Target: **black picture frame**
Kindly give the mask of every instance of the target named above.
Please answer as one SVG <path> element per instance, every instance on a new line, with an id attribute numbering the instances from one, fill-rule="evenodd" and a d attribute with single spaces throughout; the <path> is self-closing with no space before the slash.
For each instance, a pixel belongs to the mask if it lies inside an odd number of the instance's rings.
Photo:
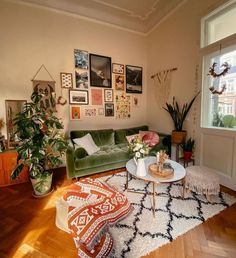
<path id="1" fill-rule="evenodd" d="M 142 94 L 142 84 L 143 79 L 142 72 L 143 68 L 138 66 L 128 65 L 126 65 L 126 93 L 129 93 Z"/>
<path id="2" fill-rule="evenodd" d="M 69 90 L 69 104 L 72 105 L 88 105 L 89 103 L 89 94 L 87 90 L 76 90 L 72 89 L 74 90 Z"/>
<path id="3" fill-rule="evenodd" d="M 108 88 L 112 88 L 112 79 L 111 66 L 112 62 L 111 61 L 111 57 L 103 56 L 94 54 L 90 54 L 89 56 L 90 68 L 90 86 Z"/>
<path id="4" fill-rule="evenodd" d="M 114 116 L 114 104 L 112 103 L 106 103 L 105 106 L 105 116 L 110 117 Z"/>

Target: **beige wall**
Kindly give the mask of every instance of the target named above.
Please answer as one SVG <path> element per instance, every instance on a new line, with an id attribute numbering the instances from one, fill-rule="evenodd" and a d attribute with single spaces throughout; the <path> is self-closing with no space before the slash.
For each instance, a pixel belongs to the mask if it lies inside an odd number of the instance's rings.
<path id="1" fill-rule="evenodd" d="M 146 81 L 146 41 L 145 37 L 126 31 L 88 21 L 82 19 L 57 12 L 41 9 L 35 7 L 13 3 L 5 1 L 0 1 L 0 29 L 1 33 L 0 48 L 0 117 L 5 117 L 5 99 L 28 99 L 32 91 L 32 85 L 31 80 L 39 67 L 44 64 L 56 81 L 56 87 L 57 95 L 60 95 L 60 72 L 72 72 L 74 77 L 74 66 L 73 49 L 80 49 L 86 50 L 92 53 L 99 54 L 112 57 L 112 61 L 118 63 L 135 65 L 143 67 L 143 93 L 141 96 L 141 104 L 139 108 L 131 108 L 131 118 L 127 119 L 119 120 L 112 117 L 86 118 L 80 121 L 69 121 L 69 105 L 63 106 L 57 106 L 58 112 L 58 117 L 62 118 L 67 131 L 71 129 L 98 128 L 118 128 L 146 124 L 146 98 L 147 94 Z M 50 79 L 45 73 L 41 73 L 36 79 Z M 68 90 L 63 90 L 63 96 L 68 99 Z"/>
<path id="2" fill-rule="evenodd" d="M 196 68 L 200 63 L 200 23 L 201 17 L 205 15 L 221 3 L 226 1 L 207 0 L 201 1 L 193 0 L 189 0 L 172 15 L 153 31 L 148 37 L 148 102 L 147 106 L 148 114 L 148 123 L 150 127 L 158 131 L 171 133 L 171 131 L 175 128 L 169 114 L 163 109 L 158 106 L 155 97 L 155 87 L 153 79 L 150 79 L 150 76 L 158 71 L 169 68 L 177 67 L 177 71 L 172 72 L 172 78 L 170 96 L 168 102 L 171 102 L 174 95 L 178 102 L 182 104 L 191 100 L 195 93 L 201 86 L 196 84 L 195 74 Z M 197 131 L 199 126 L 200 112 L 199 108 L 200 98 L 197 99 L 196 106 L 192 108 L 184 126 L 189 136 L 199 137 L 199 135 L 193 133 L 193 128 Z M 194 115 L 195 107 L 197 120 L 196 126 L 194 126 Z M 201 72 L 199 67 L 198 77 Z"/>

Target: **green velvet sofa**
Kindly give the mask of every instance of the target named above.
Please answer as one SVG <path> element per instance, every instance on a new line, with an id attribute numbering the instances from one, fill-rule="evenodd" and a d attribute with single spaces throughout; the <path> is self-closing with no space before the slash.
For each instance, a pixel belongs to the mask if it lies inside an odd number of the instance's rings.
<path id="1" fill-rule="evenodd" d="M 67 170 L 67 174 L 68 178 L 75 178 L 93 174 L 123 167 L 125 167 L 126 163 L 131 157 L 131 155 L 128 149 L 128 143 L 125 136 L 136 134 L 140 131 L 148 131 L 148 126 L 142 126 L 138 127 L 124 129 L 119 129 L 115 130 L 111 129 L 97 130 L 79 130 L 70 132 L 70 145 L 67 150 L 66 155 Z M 90 133 L 96 145 L 100 147 L 99 151 L 91 155 L 88 155 L 84 148 L 78 147 L 75 143 L 74 145 L 73 139 L 82 137 L 89 133 Z M 158 133 L 160 140 L 159 144 L 153 147 L 149 155 L 156 155 L 156 152 L 161 149 L 165 149 L 170 155 L 171 147 L 171 139 L 170 135 Z"/>

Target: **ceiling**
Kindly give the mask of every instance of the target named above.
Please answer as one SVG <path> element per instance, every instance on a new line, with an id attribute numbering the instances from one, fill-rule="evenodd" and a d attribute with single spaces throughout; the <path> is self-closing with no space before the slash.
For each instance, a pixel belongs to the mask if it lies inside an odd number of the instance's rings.
<path id="1" fill-rule="evenodd" d="M 153 28 L 169 15 L 179 7 L 186 0 L 20 0 L 20 2 L 28 3 L 37 5 L 66 12 L 77 15 L 81 17 L 88 18 L 97 21 L 113 25 L 140 33 L 145 34 L 152 30 Z"/>

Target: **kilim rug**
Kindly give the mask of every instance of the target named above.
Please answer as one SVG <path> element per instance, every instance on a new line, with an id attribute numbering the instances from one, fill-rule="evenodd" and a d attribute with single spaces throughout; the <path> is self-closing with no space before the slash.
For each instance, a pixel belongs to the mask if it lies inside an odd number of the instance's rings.
<path id="1" fill-rule="evenodd" d="M 114 239 L 116 252 L 116 257 L 123 257 L 136 258 L 147 254 L 165 244 L 172 241 L 178 237 L 234 203 L 236 198 L 225 193 L 221 193 L 212 199 L 212 203 L 209 203 L 204 196 L 199 195 L 192 193 L 187 193 L 182 200 L 182 187 L 181 183 L 165 184 L 158 185 L 156 189 L 157 194 L 156 199 L 156 214 L 155 219 L 152 212 L 152 196 L 147 193 L 152 193 L 152 184 L 138 179 L 133 178 L 129 180 L 129 189 L 143 191 L 143 194 L 132 193 L 125 191 L 126 172 L 116 174 L 100 178 L 110 184 L 115 186 L 118 190 L 126 195 L 134 207 L 134 211 L 125 219 L 121 221 L 109 230 Z"/>

